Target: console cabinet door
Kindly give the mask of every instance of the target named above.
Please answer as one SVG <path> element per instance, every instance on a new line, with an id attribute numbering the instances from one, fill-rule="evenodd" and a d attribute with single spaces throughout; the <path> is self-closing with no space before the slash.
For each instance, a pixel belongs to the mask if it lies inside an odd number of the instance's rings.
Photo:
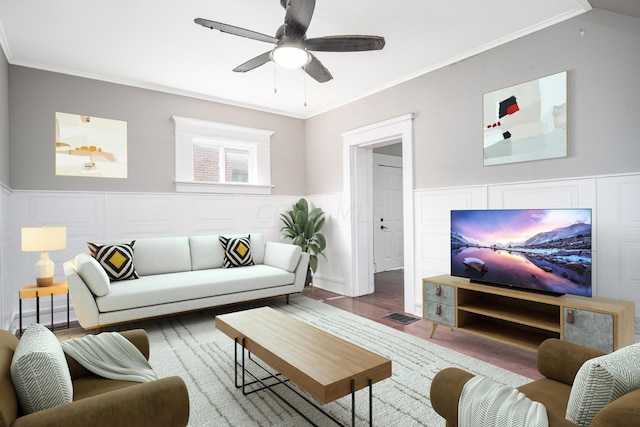
<path id="1" fill-rule="evenodd" d="M 445 324 L 451 326 L 455 326 L 455 287 L 447 285 L 442 285 L 425 281 L 423 287 L 423 317 L 428 320 L 438 323 Z"/>
<path id="2" fill-rule="evenodd" d="M 423 317 L 426 319 L 434 322 L 451 326 L 455 328 L 455 307 L 448 305 L 440 304 L 436 302 L 428 301 L 424 301 Z"/>
<path id="3" fill-rule="evenodd" d="M 455 304 L 455 289 L 453 286 L 445 285 L 441 285 L 436 283 L 428 282 L 424 282 L 423 294 L 424 300 L 435 302 L 452 306 L 456 305 Z"/>
<path id="4" fill-rule="evenodd" d="M 609 353 L 614 350 L 614 326 L 613 315 L 588 311 L 564 306 L 563 331 L 564 340 Z"/>

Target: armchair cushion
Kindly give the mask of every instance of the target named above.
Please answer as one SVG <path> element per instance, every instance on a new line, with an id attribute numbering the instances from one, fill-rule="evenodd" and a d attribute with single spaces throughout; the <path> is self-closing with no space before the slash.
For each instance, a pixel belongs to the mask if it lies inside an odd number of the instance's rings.
<path id="1" fill-rule="evenodd" d="M 596 414 L 611 402 L 623 396 L 632 391 L 640 388 L 640 342 L 620 349 L 612 353 L 589 360 L 582 365 L 577 374 L 570 395 L 566 415 L 567 419 L 583 427 L 589 426 Z"/>
<path id="2" fill-rule="evenodd" d="M 70 374 L 63 351 L 59 342 L 55 335 L 45 327 L 39 324 L 33 324 L 27 328 L 17 346 L 11 362 L 11 377 L 22 410 L 26 413 L 32 413 L 72 402 L 73 397 L 73 389 Z"/>

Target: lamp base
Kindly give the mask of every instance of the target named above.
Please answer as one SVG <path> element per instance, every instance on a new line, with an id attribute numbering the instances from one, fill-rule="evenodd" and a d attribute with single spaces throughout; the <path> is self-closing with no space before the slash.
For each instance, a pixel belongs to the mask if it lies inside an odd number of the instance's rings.
<path id="1" fill-rule="evenodd" d="M 48 277 L 50 278 L 36 278 L 36 281 L 37 287 L 45 287 L 52 286 L 53 284 L 53 277 Z"/>

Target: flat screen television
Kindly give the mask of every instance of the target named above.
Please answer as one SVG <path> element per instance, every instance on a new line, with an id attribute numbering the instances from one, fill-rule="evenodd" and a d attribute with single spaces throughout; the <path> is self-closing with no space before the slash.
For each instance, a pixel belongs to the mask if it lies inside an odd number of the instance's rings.
<path id="1" fill-rule="evenodd" d="M 592 209 L 525 209 L 521 210 L 451 210 L 451 275 L 470 279 L 474 282 L 525 290 L 553 295 L 573 294 L 590 297 L 592 293 Z"/>

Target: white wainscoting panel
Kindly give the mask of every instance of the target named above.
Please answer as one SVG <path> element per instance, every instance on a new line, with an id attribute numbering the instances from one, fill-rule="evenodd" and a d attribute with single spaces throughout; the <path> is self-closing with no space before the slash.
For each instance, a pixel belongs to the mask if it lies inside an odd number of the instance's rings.
<path id="1" fill-rule="evenodd" d="M 0 327 L 3 329 L 10 329 L 10 325 L 14 315 L 12 309 L 15 304 L 10 302 L 16 300 L 17 296 L 10 285 L 12 281 L 12 273 L 13 269 L 9 268 L 11 264 L 10 254 L 12 253 L 11 210 L 11 193 L 9 189 L 0 184 L 0 291 Z"/>
<path id="2" fill-rule="evenodd" d="M 597 179 L 597 203 L 598 221 L 596 230 L 598 241 L 598 271 L 599 295 L 629 300 L 636 302 L 636 317 L 640 317 L 640 175 L 633 176 L 605 177 Z"/>
<path id="3" fill-rule="evenodd" d="M 168 194 L 141 194 L 119 193 L 109 193 L 105 196 L 108 216 L 105 224 L 107 235 L 125 238 L 136 238 L 161 236 L 176 236 L 183 235 L 182 206 L 180 195 Z"/>
<path id="4" fill-rule="evenodd" d="M 81 252 L 86 252 L 86 241 L 109 239 L 247 232 L 262 232 L 268 240 L 279 240 L 281 224 L 278 216 L 299 199 L 294 196 L 207 195 L 198 193 L 172 194 L 150 194 L 83 192 L 13 191 L 3 188 L 0 199 L 0 216 L 2 244 L 0 251 L 1 284 L 0 321 L 5 328 L 17 327 L 18 293 L 20 285 L 34 282 L 34 264 L 40 255 L 33 253 L 22 253 L 20 249 L 20 229 L 27 225 L 65 225 L 67 229 L 67 249 L 49 254 L 56 264 L 55 280 L 63 280 L 62 263 Z M 449 272 L 449 213 L 451 209 L 593 207 L 594 211 L 594 281 L 594 294 L 636 301 L 636 312 L 640 317 L 640 174 L 550 181 L 422 190 L 414 191 L 414 249 L 415 277 L 413 283 L 404 286 L 414 286 L 416 315 L 421 313 L 422 278 Z M 314 285 L 344 295 L 353 287 L 349 282 L 352 275 L 350 221 L 351 210 L 341 193 L 307 196 L 312 206 L 322 207 L 327 217 L 324 232 L 329 243 L 326 253 L 327 260 L 320 259 L 319 268 L 314 277 Z M 55 301 L 56 322 L 66 317 L 66 299 L 58 297 Z M 25 300 L 25 325 L 35 317 L 35 301 Z M 42 317 L 50 319 L 47 302 L 41 304 Z"/>
<path id="5" fill-rule="evenodd" d="M 349 231 L 350 214 L 351 210 L 349 206 L 344 206 L 343 193 L 333 193 L 306 197 L 311 207 L 318 207 L 324 210 L 326 219 L 323 232 L 328 243 L 325 253 L 326 259 L 320 256 L 318 269 L 313 278 L 314 286 L 343 295 L 350 296 L 352 286 L 350 282 L 353 267 L 351 261 L 351 237 Z"/>
<path id="6" fill-rule="evenodd" d="M 549 209 L 558 208 L 592 208 L 594 203 L 595 179 L 574 179 L 572 180 L 563 180 L 539 182 L 495 185 L 488 186 L 488 205 L 490 209 L 512 209 L 545 208 Z"/>

